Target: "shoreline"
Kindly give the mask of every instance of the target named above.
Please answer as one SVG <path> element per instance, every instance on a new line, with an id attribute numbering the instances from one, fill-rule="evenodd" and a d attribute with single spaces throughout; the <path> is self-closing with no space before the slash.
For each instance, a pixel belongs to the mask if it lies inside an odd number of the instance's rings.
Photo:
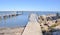
<path id="1" fill-rule="evenodd" d="M 3 35 L 21 35 L 23 33 L 24 29 L 24 27 L 15 27 L 13 28 L 0 28 L 0 35 L 2 34 Z"/>

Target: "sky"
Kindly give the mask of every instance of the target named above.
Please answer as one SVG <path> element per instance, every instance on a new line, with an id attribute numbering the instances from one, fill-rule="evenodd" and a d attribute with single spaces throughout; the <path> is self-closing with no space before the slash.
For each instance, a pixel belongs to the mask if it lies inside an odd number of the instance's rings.
<path id="1" fill-rule="evenodd" d="M 60 11 L 60 0 L 0 0 L 0 11 Z"/>

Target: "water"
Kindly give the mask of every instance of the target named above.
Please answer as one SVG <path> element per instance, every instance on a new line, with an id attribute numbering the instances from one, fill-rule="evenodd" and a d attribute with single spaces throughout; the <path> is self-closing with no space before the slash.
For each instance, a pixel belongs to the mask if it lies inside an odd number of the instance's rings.
<path id="1" fill-rule="evenodd" d="M 57 12 L 30 12 L 26 11 L 21 14 L 23 15 L 16 16 L 9 18 L 9 17 L 6 19 L 2 18 L 0 21 L 0 27 L 15 27 L 26 26 L 27 22 L 28 24 L 29 16 L 28 18 L 29 14 L 34 13 L 40 15 L 46 14 L 44 15 L 49 14 L 55 14 Z M 10 14 L 14 12 L 10 12 L 6 11 L 8 12 L 0 12 L 0 15 L 5 14 Z M 20 11 L 20 13 L 21 13 L 21 12 Z"/>
<path id="2" fill-rule="evenodd" d="M 28 15 L 22 14 L 22 15 L 11 17 L 7 17 L 7 19 L 2 18 L 0 21 L 0 27 L 16 27 L 25 26 L 27 24 L 28 20 Z M 0 12 L 2 14 L 0 15 L 5 14 L 11 14 L 11 12 L 5 13 L 7 12 Z M 12 11 L 12 13 L 13 13 L 13 12 Z"/>

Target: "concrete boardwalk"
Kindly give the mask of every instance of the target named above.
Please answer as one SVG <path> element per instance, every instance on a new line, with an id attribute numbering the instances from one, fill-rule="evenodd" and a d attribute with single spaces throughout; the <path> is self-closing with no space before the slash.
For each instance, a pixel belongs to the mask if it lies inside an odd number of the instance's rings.
<path id="1" fill-rule="evenodd" d="M 30 20 L 27 25 L 22 35 L 42 35 L 42 33 L 40 25 L 36 20 L 37 17 L 35 17 L 37 16 L 32 14 L 30 17 Z M 32 20 L 31 21 L 31 19 L 32 19 Z"/>

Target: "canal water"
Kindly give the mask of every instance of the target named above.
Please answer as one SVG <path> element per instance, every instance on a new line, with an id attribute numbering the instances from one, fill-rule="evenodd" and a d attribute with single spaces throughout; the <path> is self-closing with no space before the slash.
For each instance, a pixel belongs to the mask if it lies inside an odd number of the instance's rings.
<path id="1" fill-rule="evenodd" d="M 23 14 L 16 16 L 12 17 L 8 17 L 4 19 L 5 18 L 0 18 L 0 27 L 15 27 L 26 26 L 27 22 L 28 24 L 29 16 L 30 14 L 33 13 L 40 15 L 46 14 L 44 15 L 49 14 L 54 14 L 58 12 L 39 12 L 41 11 L 35 12 L 31 12 L 25 11 L 26 12 L 22 11 L 24 12 L 18 12 Z M 0 11 L 0 15 L 7 14 L 11 14 L 15 12 L 9 12 L 11 11 L 7 12 L 9 11 L 5 12 L 7 11 L 3 12 Z"/>

